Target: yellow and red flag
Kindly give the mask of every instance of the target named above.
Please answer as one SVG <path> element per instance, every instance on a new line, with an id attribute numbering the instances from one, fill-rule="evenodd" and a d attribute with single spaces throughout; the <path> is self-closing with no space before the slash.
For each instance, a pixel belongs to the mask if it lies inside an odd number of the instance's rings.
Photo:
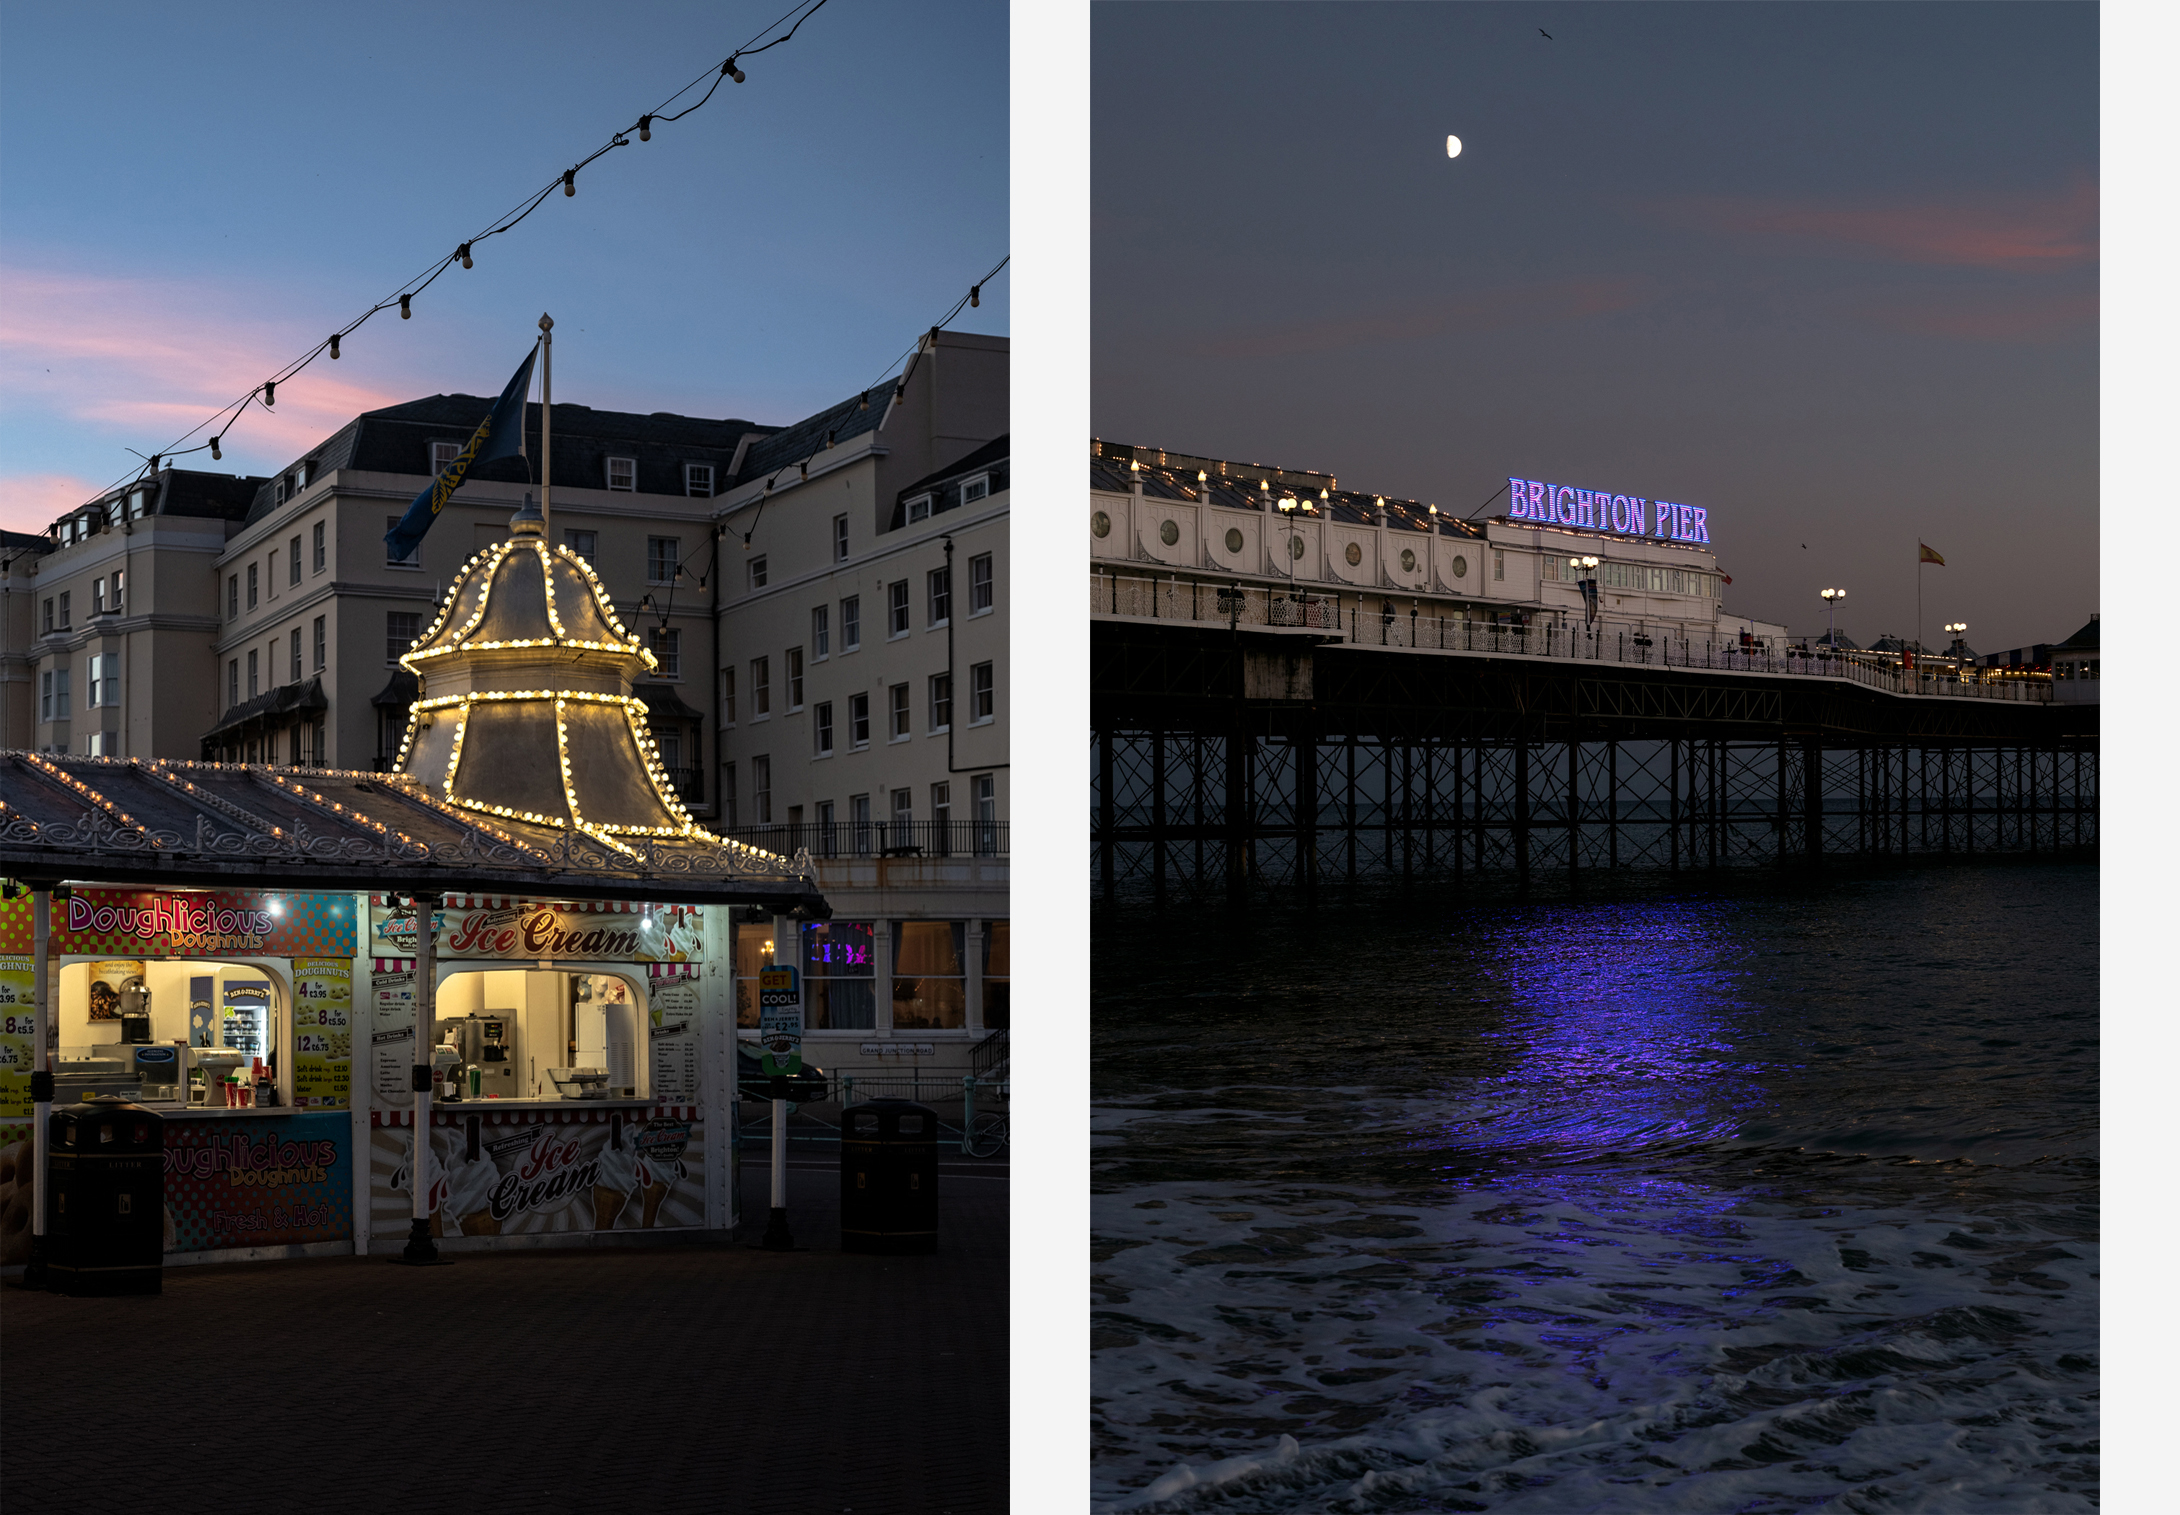
<path id="1" fill-rule="evenodd" d="M 1925 544 L 1919 542 L 1919 565 L 1927 563 L 1945 566 L 1945 560 L 1936 550 Z"/>

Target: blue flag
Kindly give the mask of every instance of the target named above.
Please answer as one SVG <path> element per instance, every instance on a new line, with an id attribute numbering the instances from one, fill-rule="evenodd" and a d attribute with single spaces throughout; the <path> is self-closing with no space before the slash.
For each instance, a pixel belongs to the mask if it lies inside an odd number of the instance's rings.
<path id="1" fill-rule="evenodd" d="M 385 535 L 389 561 L 399 562 L 411 556 L 441 510 L 475 467 L 517 454 L 521 450 L 525 404 L 536 351 L 534 346 L 465 447 L 413 502 L 396 526 Z"/>

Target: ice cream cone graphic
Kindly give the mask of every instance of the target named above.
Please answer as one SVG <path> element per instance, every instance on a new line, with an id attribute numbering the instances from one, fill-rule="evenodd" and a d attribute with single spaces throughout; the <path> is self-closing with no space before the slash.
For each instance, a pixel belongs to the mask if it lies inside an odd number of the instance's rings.
<path id="1" fill-rule="evenodd" d="M 651 1228 L 655 1226 L 659 1210 L 664 1200 L 671 1191 L 672 1184 L 654 1175 L 653 1181 L 646 1184 L 642 1191 L 642 1212 L 640 1224 L 643 1228 Z"/>
<path id="2" fill-rule="evenodd" d="M 632 1150 L 610 1138 L 598 1154 L 598 1180 L 593 1192 L 596 1209 L 595 1229 L 602 1231 L 612 1228 L 629 1202 L 643 1185 L 643 1178 Z"/>
<path id="3" fill-rule="evenodd" d="M 472 1159 L 461 1159 L 447 1163 L 447 1194 L 440 1207 L 441 1212 L 450 1212 L 459 1218 L 460 1234 L 466 1236 L 501 1234 L 501 1221 L 491 1211 L 491 1197 L 501 1179 L 497 1165 L 488 1155 Z"/>
<path id="4" fill-rule="evenodd" d="M 595 1211 L 594 1228 L 601 1231 L 613 1228 L 630 1198 L 629 1193 L 615 1190 L 604 1185 L 594 1187 L 593 1194 Z"/>

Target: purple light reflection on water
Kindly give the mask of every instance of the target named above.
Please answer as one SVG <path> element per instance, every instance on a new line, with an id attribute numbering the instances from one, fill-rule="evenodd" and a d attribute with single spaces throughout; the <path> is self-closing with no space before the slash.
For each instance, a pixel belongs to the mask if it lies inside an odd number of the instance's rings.
<path id="1" fill-rule="evenodd" d="M 1480 1042 L 1499 1045 L 1504 1071 L 1469 1081 L 1454 1092 L 1463 1110 L 1418 1137 L 1413 1147 L 1502 1152 L 1519 1166 L 1619 1151 L 1731 1140 L 1746 1115 L 1766 1104 L 1765 1076 L 1788 1071 L 1748 1058 L 1736 1041 L 1747 1006 L 1735 996 L 1746 947 L 1723 928 L 1721 904 L 1669 900 L 1630 904 L 1534 908 L 1482 935 L 1480 976 L 1495 980 L 1508 1010 L 1501 1021 L 1476 1033 Z"/>

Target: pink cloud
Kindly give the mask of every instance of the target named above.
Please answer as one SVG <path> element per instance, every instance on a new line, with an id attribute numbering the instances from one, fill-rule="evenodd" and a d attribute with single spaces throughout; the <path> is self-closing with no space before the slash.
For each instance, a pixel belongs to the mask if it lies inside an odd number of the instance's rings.
<path id="1" fill-rule="evenodd" d="M 111 463 L 118 477 L 129 463 L 124 446 L 146 453 L 165 448 L 311 346 L 296 320 L 265 314 L 260 293 L 184 282 L 98 277 L 9 265 L 0 270 L 7 297 L 0 305 L 0 391 L 19 412 L 37 407 L 113 437 L 113 447 L 101 447 L 94 466 Z M 235 447 L 251 457 L 246 465 L 229 453 L 227 468 L 275 468 L 337 429 L 357 413 L 413 397 L 413 389 L 384 387 L 377 375 L 321 358 L 302 375 L 280 388 L 272 412 L 253 406 L 233 428 Z M 184 466 L 217 467 L 204 452 Z M 195 446 L 209 433 L 200 430 L 183 445 Z"/>
<path id="2" fill-rule="evenodd" d="M 1949 202 L 1863 203 L 1692 197 L 1656 203 L 1650 210 L 1664 220 L 1711 231 L 1783 239 L 1841 250 L 1853 249 L 1904 262 L 1946 266 L 2037 270 L 2070 268 L 2098 258 L 2099 190 L 2086 178 L 2061 191 L 2043 195 L 1963 199 Z"/>
<path id="3" fill-rule="evenodd" d="M 86 478 L 56 474 L 0 474 L 0 529 L 39 533 L 73 506 L 83 502 L 100 490 L 101 484 Z"/>
<path id="4" fill-rule="evenodd" d="M 1451 332 L 1468 332 L 1583 318 L 1633 308 L 1655 297 L 1645 281 L 1625 279 L 1558 282 L 1505 288 L 1457 298 L 1424 301 L 1328 320 L 1299 323 L 1209 338 L 1198 349 L 1203 355 L 1217 357 L 1274 358 L 1434 337 Z"/>

